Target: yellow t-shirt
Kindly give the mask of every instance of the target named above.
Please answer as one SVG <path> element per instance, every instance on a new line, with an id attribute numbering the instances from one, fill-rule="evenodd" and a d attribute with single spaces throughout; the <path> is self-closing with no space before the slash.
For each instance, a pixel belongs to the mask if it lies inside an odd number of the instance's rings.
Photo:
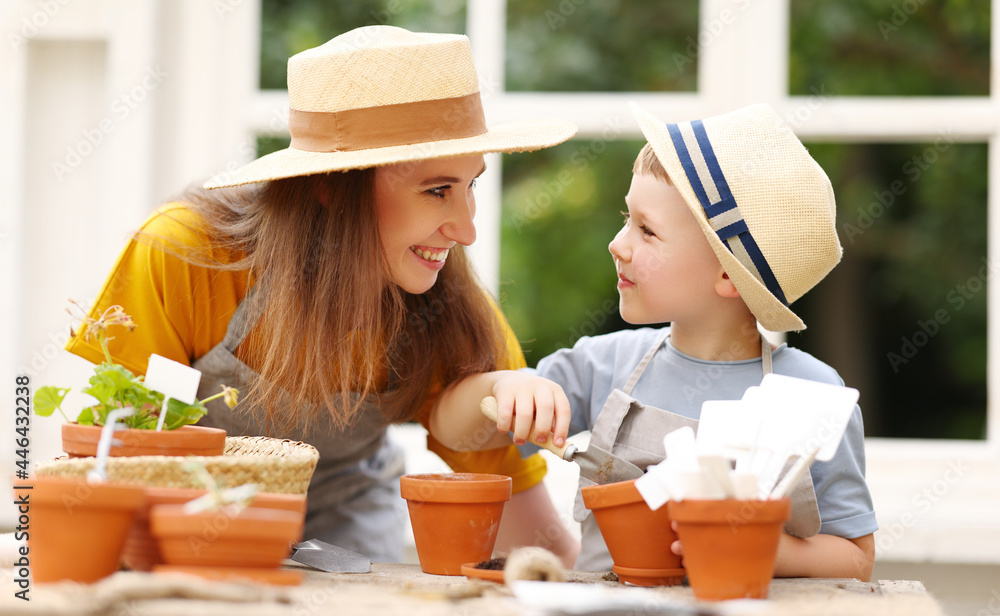
<path id="1" fill-rule="evenodd" d="M 190 366 L 223 340 L 229 322 L 251 283 L 247 270 L 227 271 L 196 266 L 147 243 L 132 239 L 124 248 L 93 306 L 92 315 L 98 315 L 111 305 L 121 305 L 137 325 L 134 331 L 112 331 L 108 346 L 113 359 L 136 374 L 145 374 L 150 353 L 155 353 Z M 448 449 L 428 435 L 428 446 L 456 471 L 504 474 L 512 477 L 514 493 L 538 485 L 546 473 L 545 462 L 538 454 L 522 460 L 514 446 L 477 452 L 458 452 Z M 144 233 L 172 240 L 182 249 L 200 249 L 210 244 L 203 233 L 191 230 L 200 228 L 196 216 L 184 204 L 173 203 L 161 207 L 140 228 Z M 96 364 L 105 360 L 97 341 L 86 342 L 81 337 L 72 337 L 65 347 L 69 351 Z M 503 318 L 509 361 L 501 368 L 516 369 L 526 365 L 520 345 Z M 442 383 L 434 383 L 417 416 L 425 425 L 427 417 L 443 388 Z M 236 355 L 253 368 L 253 349 L 245 348 L 246 343 L 237 349 Z M 216 249 L 210 257 L 224 263 L 231 258 L 224 250 Z"/>

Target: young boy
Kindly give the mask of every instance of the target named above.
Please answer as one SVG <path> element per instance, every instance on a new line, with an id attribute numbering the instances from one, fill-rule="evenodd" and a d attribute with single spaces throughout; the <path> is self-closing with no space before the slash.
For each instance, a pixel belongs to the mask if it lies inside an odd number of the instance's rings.
<path id="1" fill-rule="evenodd" d="M 540 361 L 535 374 L 492 372 L 447 393 L 431 420 L 431 431 L 447 445 L 457 448 L 482 448 L 503 443 L 503 439 L 484 438 L 481 419 L 471 417 L 481 395 L 496 395 L 500 409 L 498 431 L 512 430 L 518 444 L 527 438 L 532 419 L 536 420 L 536 437 L 562 443 L 568 431 L 592 430 L 592 443 L 645 467 L 664 458 L 662 435 L 682 426 L 695 424 L 704 400 L 739 399 L 769 371 L 838 385 L 844 384 L 833 368 L 786 344 L 773 349 L 759 333 L 758 324 L 771 331 L 803 330 L 806 325 L 787 307 L 826 276 L 839 260 L 842 253 L 835 229 L 835 202 L 829 179 L 792 132 L 767 105 L 756 105 L 700 121 L 666 125 L 633 104 L 633 111 L 648 142 L 635 162 L 623 228 L 609 245 L 617 269 L 621 316 L 630 323 L 670 323 L 670 328 L 629 330 L 582 340 Z M 856 408 L 837 453 L 830 462 L 816 462 L 794 492 L 792 517 L 780 542 L 775 575 L 870 579 L 874 557 L 873 531 L 878 527 L 864 476 L 863 424 L 860 409 Z M 608 570 L 612 563 L 596 525 L 577 499 L 577 518 L 582 521 L 582 546 L 576 569 Z"/>

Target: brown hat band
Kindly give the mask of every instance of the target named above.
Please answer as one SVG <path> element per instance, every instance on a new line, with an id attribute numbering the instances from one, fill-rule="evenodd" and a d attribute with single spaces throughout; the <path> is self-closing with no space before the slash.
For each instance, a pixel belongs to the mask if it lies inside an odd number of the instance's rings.
<path id="1" fill-rule="evenodd" d="M 315 112 L 290 109 L 289 115 L 290 147 L 298 150 L 316 152 L 348 151 L 437 141 L 475 136 L 488 132 L 479 92 L 466 96 L 329 112 Z"/>

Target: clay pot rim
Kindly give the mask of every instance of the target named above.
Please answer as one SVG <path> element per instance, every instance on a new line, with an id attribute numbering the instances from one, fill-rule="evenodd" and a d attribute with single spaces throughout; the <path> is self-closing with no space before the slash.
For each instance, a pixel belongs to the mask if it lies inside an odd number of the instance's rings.
<path id="1" fill-rule="evenodd" d="M 211 456 L 224 454 L 227 434 L 223 429 L 206 426 L 185 425 L 173 430 L 157 430 L 128 428 L 116 431 L 116 437 L 122 441 L 122 446 L 112 445 L 110 453 L 111 457 L 131 457 L 145 455 L 190 455 Z M 63 451 L 73 456 L 89 457 L 95 454 L 103 426 L 81 425 L 75 422 L 62 423 L 61 434 Z"/>
<path id="2" fill-rule="evenodd" d="M 155 537 L 186 535 L 204 530 L 207 524 L 218 531 L 218 535 L 232 538 L 239 537 L 248 537 L 258 541 L 266 541 L 276 536 L 282 541 L 286 541 L 286 535 L 290 536 L 296 534 L 303 523 L 303 514 L 292 511 L 249 506 L 234 517 L 230 517 L 218 511 L 209 511 L 190 514 L 184 513 L 182 504 L 160 504 L 149 508 L 150 532 Z M 219 528 L 212 522 L 219 515 L 226 517 L 227 522 L 224 528 Z M 263 523 L 269 525 L 270 533 L 265 536 L 261 535 L 259 525 Z"/>
<path id="3" fill-rule="evenodd" d="M 299 571 L 287 569 L 202 565 L 183 565 L 157 564 L 152 567 L 153 574 L 162 575 L 184 575 L 197 576 L 205 579 L 219 581 L 231 581 L 247 583 L 262 583 L 274 585 L 289 586 L 300 585 L 304 575 Z"/>
<path id="4" fill-rule="evenodd" d="M 151 429 L 125 428 L 115 432 L 116 436 L 125 435 L 132 433 L 155 433 L 165 440 L 184 438 L 182 435 L 186 433 L 216 434 L 225 430 L 213 427 L 188 424 L 171 430 L 164 429 L 159 431 Z M 85 425 L 81 425 L 76 422 L 64 422 L 62 425 L 62 431 L 78 429 L 84 431 L 96 430 L 100 432 L 104 426 Z"/>
<path id="5" fill-rule="evenodd" d="M 505 571 L 502 569 L 498 570 L 494 569 L 481 569 L 476 567 L 477 563 L 467 563 L 461 565 L 460 571 L 462 575 L 469 579 L 480 579 L 503 584 L 505 581 Z"/>
<path id="6" fill-rule="evenodd" d="M 64 506 L 64 497 L 72 496 L 88 508 L 137 509 L 143 507 L 145 495 L 141 485 L 112 482 L 104 482 L 90 483 L 83 479 L 74 479 L 56 476 L 33 476 L 26 482 L 19 480 L 14 489 L 18 490 L 18 484 L 33 486 L 30 497 L 32 506 Z M 80 495 L 76 493 L 82 486 L 90 490 L 89 495 Z"/>
<path id="7" fill-rule="evenodd" d="M 666 568 L 662 569 L 650 568 L 645 568 L 625 567 L 614 564 L 611 569 L 617 574 L 632 575 L 646 577 L 658 577 L 681 576 L 686 575 L 686 569 L 682 567 L 678 568 Z"/>
<path id="8" fill-rule="evenodd" d="M 585 506 L 590 510 L 629 504 L 639 502 L 644 502 L 641 495 L 635 485 L 635 479 L 625 481 L 582 487 L 581 491 Z"/>
<path id="9" fill-rule="evenodd" d="M 143 486 L 147 502 L 167 500 L 169 502 L 152 502 L 153 506 L 165 504 L 182 504 L 206 494 L 209 490 L 202 488 L 179 488 L 159 486 Z M 259 500 L 266 500 L 272 502 L 285 502 L 291 504 L 303 503 L 302 510 L 305 511 L 306 494 L 295 494 L 271 492 L 258 492 L 250 503 L 249 507 L 259 507 Z"/>
<path id="10" fill-rule="evenodd" d="M 408 501 L 421 502 L 462 503 L 485 503 L 504 502 L 510 499 L 512 491 L 512 479 L 505 475 L 470 473 L 428 473 L 403 475 L 400 480 L 400 488 L 401 496 Z"/>
<path id="11" fill-rule="evenodd" d="M 637 586 L 675 586 L 681 584 L 686 574 L 686 568 L 667 568 L 663 569 L 624 567 L 616 564 L 612 566 L 612 570 L 619 578 L 621 582 L 628 582 Z M 644 581 L 649 583 L 639 583 Z"/>
<path id="12" fill-rule="evenodd" d="M 779 499 L 686 499 L 679 501 L 671 501 L 667 503 L 670 517 L 680 524 L 730 524 L 735 517 L 747 524 L 765 524 L 785 522 L 790 515 L 790 497 Z M 746 515 L 745 507 L 751 507 L 752 515 Z"/>

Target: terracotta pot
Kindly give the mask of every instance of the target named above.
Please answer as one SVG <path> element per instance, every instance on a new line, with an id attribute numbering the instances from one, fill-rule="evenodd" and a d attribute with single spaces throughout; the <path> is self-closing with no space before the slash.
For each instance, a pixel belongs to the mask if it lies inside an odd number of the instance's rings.
<path id="1" fill-rule="evenodd" d="M 55 477 L 36 477 L 28 482 L 33 489 L 15 490 L 15 498 L 27 498 L 29 525 L 28 548 L 30 552 L 31 575 L 36 584 L 69 580 L 86 583 L 94 582 L 115 572 L 119 566 L 119 559 L 126 535 L 136 512 L 143 505 L 142 487 L 109 483 L 92 483 Z"/>
<path id="2" fill-rule="evenodd" d="M 149 455 L 178 456 L 194 455 L 201 456 L 216 456 L 224 454 L 226 433 L 221 429 L 201 426 L 187 425 L 174 430 L 150 430 L 126 429 L 115 432 L 115 438 L 123 443 L 121 447 L 112 445 L 110 455 L 116 457 Z M 72 457 L 95 456 L 102 426 L 90 426 L 73 423 L 63 423 L 62 428 L 62 438 L 63 450 Z"/>
<path id="3" fill-rule="evenodd" d="M 407 502 L 410 519 L 421 569 L 426 573 L 442 575 L 461 575 L 462 564 L 480 562 L 491 558 L 504 506 L 511 495 L 511 478 L 503 475 L 464 473 L 441 474 L 404 475 L 401 479 L 401 495 Z"/>
<path id="4" fill-rule="evenodd" d="M 169 565 L 191 565 L 205 567 L 277 568 L 290 553 L 292 546 L 301 535 L 302 515 L 296 512 L 250 506 L 234 517 L 221 510 L 191 514 L 183 513 L 183 505 L 155 505 L 150 511 L 150 530 L 157 543 L 163 559 Z"/>
<path id="5" fill-rule="evenodd" d="M 615 565 L 613 569 L 621 581 L 643 586 L 664 586 L 682 584 L 685 574 L 680 557 L 671 552 L 670 547 L 677 537 L 670 524 L 671 518 L 666 505 L 654 511 L 649 508 L 635 487 L 635 480 L 583 487 L 582 492 L 584 503 L 592 512 L 610 553 Z"/>
<path id="6" fill-rule="evenodd" d="M 140 571 L 151 571 L 155 565 L 164 563 L 157 542 L 150 532 L 149 515 L 152 507 L 165 504 L 183 504 L 205 494 L 207 490 L 180 488 L 144 487 L 145 503 L 138 511 L 129 531 L 122 553 L 122 561 L 128 569 Z M 258 493 L 250 506 L 291 511 L 300 515 L 300 525 L 294 541 L 301 541 L 306 509 L 306 495 L 267 493 Z"/>
<path id="7" fill-rule="evenodd" d="M 788 519 L 790 511 L 790 499 L 776 500 L 694 500 L 672 501 L 667 505 L 677 525 L 689 581 L 696 598 L 703 600 L 723 600 L 741 598 L 766 598 L 773 575 L 778 544 L 784 522 Z"/>

